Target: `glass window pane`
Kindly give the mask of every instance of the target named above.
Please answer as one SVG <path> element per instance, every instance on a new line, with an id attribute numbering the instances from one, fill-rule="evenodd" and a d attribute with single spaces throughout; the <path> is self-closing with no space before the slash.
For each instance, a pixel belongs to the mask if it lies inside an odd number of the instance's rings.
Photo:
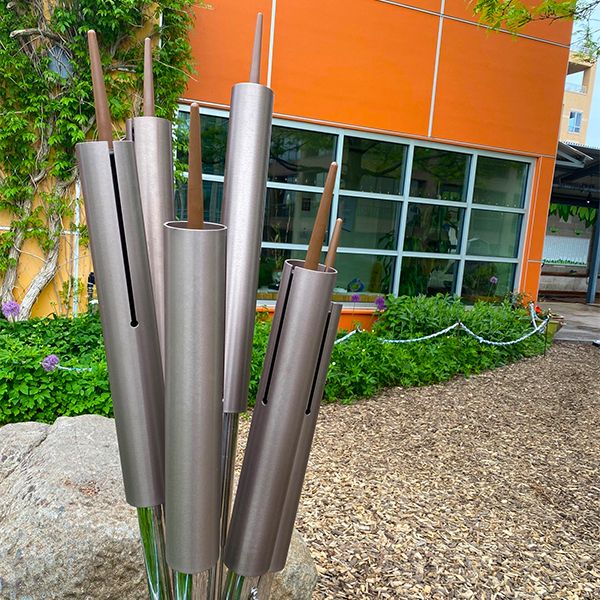
<path id="1" fill-rule="evenodd" d="M 338 207 L 338 217 L 343 219 L 342 231 L 340 239 L 340 247 L 357 247 L 371 249 L 380 249 L 391 250 L 396 249 L 399 218 L 402 203 L 395 201 L 340 196 Z"/>
<path id="2" fill-rule="evenodd" d="M 337 253 L 335 267 L 339 271 L 334 290 L 334 300 L 351 302 L 353 293 L 360 297 L 359 302 L 373 302 L 377 296 L 391 293 L 394 270 L 396 258 L 392 256 L 374 255 L 366 255 Z"/>
<path id="3" fill-rule="evenodd" d="M 285 260 L 292 259 L 299 259 L 304 260 L 306 254 L 306 250 L 271 249 L 263 248 L 261 252 L 259 271 L 259 276 L 257 296 L 258 300 L 276 300 L 281 279 L 281 274 Z"/>
<path id="4" fill-rule="evenodd" d="M 502 297 L 513 290 L 516 265 L 512 263 L 501 263 L 470 261 L 466 261 L 465 265 L 462 290 L 461 295 L 465 300 L 490 299 L 496 299 Z"/>
<path id="5" fill-rule="evenodd" d="M 317 186 L 324 186 L 328 169 L 335 156 L 336 135 L 277 126 L 272 127 L 271 152 L 268 175 L 271 181 Z"/>
<path id="6" fill-rule="evenodd" d="M 268 188 L 267 193 L 265 212 L 265 220 L 263 234 L 263 241 L 278 243 L 285 243 L 308 244 L 312 231 L 320 200 L 320 194 Z"/>
<path id="7" fill-rule="evenodd" d="M 481 256 L 516 257 L 518 252 L 519 239 L 521 231 L 522 214 L 472 209 L 471 215 L 467 248 L 467 254 Z"/>
<path id="8" fill-rule="evenodd" d="M 225 154 L 228 128 L 228 118 L 205 115 L 201 115 L 202 159 L 204 174 L 224 175 Z M 176 131 L 175 147 L 177 160 L 186 168 L 188 162 L 189 126 L 189 112 L 180 111 Z"/>
<path id="9" fill-rule="evenodd" d="M 466 196 L 468 173 L 468 168 L 470 161 L 470 155 L 425 147 L 416 147 L 414 153 L 410 190 L 410 195 L 416 197 L 440 199 L 454 201 L 464 201 Z"/>
<path id="10" fill-rule="evenodd" d="M 424 258 L 404 257 L 402 261 L 399 294 L 412 296 L 421 295 L 434 295 L 438 293 L 449 294 L 453 293 L 457 269 L 459 263 L 455 260 Z"/>
<path id="11" fill-rule="evenodd" d="M 360 191 L 389 194 L 401 194 L 403 187 L 403 179 L 406 151 L 406 146 L 399 144 L 368 139 L 364 139 L 346 136 L 344 142 L 341 178 L 341 188 Z"/>
<path id="12" fill-rule="evenodd" d="M 223 188 L 223 183 L 219 182 L 203 181 L 204 207 L 204 219 L 209 222 L 217 223 L 221 223 L 221 212 Z M 187 220 L 187 181 L 184 181 L 175 188 L 175 214 L 177 220 Z"/>
<path id="13" fill-rule="evenodd" d="M 494 205 L 518 208 L 524 207 L 528 165 L 522 162 L 486 157 L 478 157 L 473 202 L 481 204 Z"/>
<path id="14" fill-rule="evenodd" d="M 457 253 L 460 248 L 460 243 L 464 213 L 464 209 L 452 207 L 410 203 L 408 209 L 407 219 L 404 242 L 404 250 L 441 253 Z"/>

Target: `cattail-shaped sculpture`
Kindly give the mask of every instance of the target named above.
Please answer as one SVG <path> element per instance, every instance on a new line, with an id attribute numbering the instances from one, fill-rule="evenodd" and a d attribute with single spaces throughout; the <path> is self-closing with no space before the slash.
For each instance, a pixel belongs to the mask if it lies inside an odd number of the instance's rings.
<path id="1" fill-rule="evenodd" d="M 169 120 L 155 116 L 155 104 L 152 65 L 152 47 L 150 38 L 146 38 L 144 45 L 143 116 L 128 119 L 126 125 L 127 139 L 134 142 L 136 163 L 144 222 L 153 289 L 155 309 L 162 352 L 164 362 L 164 246 L 163 223 L 174 220 L 174 190 L 172 135 L 172 125 Z"/>
<path id="2" fill-rule="evenodd" d="M 267 351 L 224 553 L 224 562 L 230 570 L 223 597 L 229 600 L 245 599 L 246 589 L 244 579 L 259 577 L 282 566 L 285 561 L 305 470 L 320 396 L 339 317 L 339 308 L 331 305 L 331 296 L 337 274 L 334 267 L 318 264 L 329 213 L 336 168 L 335 162 L 330 169 L 305 261 L 288 260 L 285 264 Z"/>
<path id="3" fill-rule="evenodd" d="M 204 222 L 201 179 L 200 127 L 198 105 L 192 104 L 190 117 L 188 211 L 189 221 L 165 223 L 166 333 L 166 495 L 167 560 L 174 573 L 174 597 L 178 600 L 211 599 L 210 580 L 219 557 L 220 535 L 221 444 L 225 303 L 226 228 L 222 225 Z"/>
<path id="4" fill-rule="evenodd" d="M 112 141 L 111 123 L 95 32 L 88 32 L 98 135 L 98 141 L 78 144 L 76 150 L 88 223 L 106 352 L 126 498 L 129 504 L 137 507 L 151 597 L 156 600 L 170 597 L 164 550 L 163 526 L 164 482 L 164 384 L 158 332 L 139 190 L 133 141 Z"/>
<path id="5" fill-rule="evenodd" d="M 222 543 L 225 539 L 231 499 L 231 489 L 235 456 L 239 413 L 246 411 L 256 307 L 256 295 L 263 225 L 273 106 L 273 94 L 269 87 L 259 84 L 262 34 L 262 13 L 257 18 L 249 81 L 235 85 L 232 90 L 225 169 L 222 223 L 228 227 L 227 240 L 226 316 L 223 445 L 222 534 Z"/>

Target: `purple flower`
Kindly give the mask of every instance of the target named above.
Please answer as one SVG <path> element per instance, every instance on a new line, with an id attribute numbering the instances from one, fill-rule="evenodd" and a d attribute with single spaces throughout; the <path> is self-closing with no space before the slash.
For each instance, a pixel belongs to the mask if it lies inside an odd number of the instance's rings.
<path id="1" fill-rule="evenodd" d="M 498 278 L 495 276 L 491 276 L 489 280 L 490 284 L 495 285 L 498 283 Z"/>
<path id="2" fill-rule="evenodd" d="M 351 301 L 354 303 L 359 302 L 361 298 L 359 294 L 355 293 L 351 295 Z"/>
<path id="3" fill-rule="evenodd" d="M 20 305 L 15 300 L 11 300 L 2 304 L 2 308 L 1 309 L 3 314 L 6 319 L 12 318 L 16 318 L 19 314 L 20 310 Z"/>
<path id="4" fill-rule="evenodd" d="M 54 354 L 50 354 L 41 361 L 41 365 L 45 371 L 50 372 L 55 370 L 58 366 L 60 361 L 58 357 Z"/>
<path id="5" fill-rule="evenodd" d="M 382 296 L 378 296 L 375 300 L 375 304 L 378 311 L 383 311 L 386 307 L 385 300 Z"/>

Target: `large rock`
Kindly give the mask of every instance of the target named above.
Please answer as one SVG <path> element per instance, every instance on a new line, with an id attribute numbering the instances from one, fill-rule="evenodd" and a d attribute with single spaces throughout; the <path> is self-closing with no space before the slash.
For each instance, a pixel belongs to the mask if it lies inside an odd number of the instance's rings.
<path id="1" fill-rule="evenodd" d="M 148 598 L 135 509 L 125 503 L 113 420 L 98 416 L 83 416 L 71 418 L 60 418 L 52 425 L 28 423 L 0 427 L 0 599 L 15 600 L 52 600 L 67 599 L 138 600 Z M 311 597 L 317 578 L 316 570 L 302 539 L 295 533 L 286 569 L 275 577 L 271 599 L 305 600 Z"/>

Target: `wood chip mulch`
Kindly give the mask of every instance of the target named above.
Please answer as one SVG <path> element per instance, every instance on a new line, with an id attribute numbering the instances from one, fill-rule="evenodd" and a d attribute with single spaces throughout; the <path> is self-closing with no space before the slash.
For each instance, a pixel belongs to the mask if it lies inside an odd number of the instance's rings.
<path id="1" fill-rule="evenodd" d="M 309 545 L 320 575 L 314 599 L 417 599 L 426 598 L 503 599 L 600 599 L 600 350 L 589 344 L 556 343 L 544 357 L 533 358 L 467 379 L 458 378 L 444 384 L 410 389 L 392 388 L 377 397 L 346 406 L 329 404 L 322 409 L 296 526 Z"/>

